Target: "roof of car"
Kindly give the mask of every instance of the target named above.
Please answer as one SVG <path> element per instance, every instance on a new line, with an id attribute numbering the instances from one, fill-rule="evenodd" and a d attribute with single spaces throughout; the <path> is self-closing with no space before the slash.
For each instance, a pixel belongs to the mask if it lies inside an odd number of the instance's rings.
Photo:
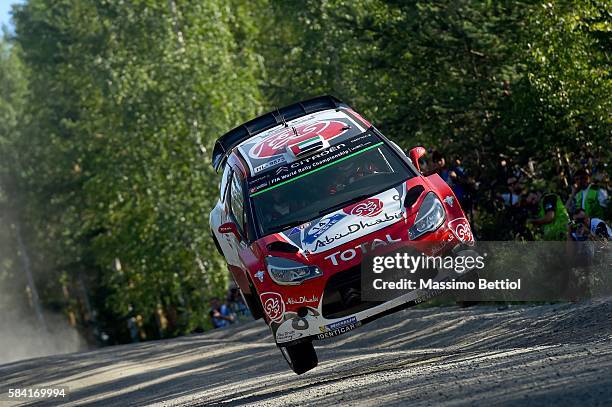
<path id="1" fill-rule="evenodd" d="M 346 104 L 333 96 L 325 95 L 302 101 L 275 110 L 244 123 L 221 136 L 215 143 L 212 156 L 213 167 L 218 171 L 225 163 L 238 145 L 264 132 L 278 130 L 283 126 L 288 129 L 290 123 L 294 122 L 298 119 L 328 110 L 342 110 L 363 126 L 369 128 L 370 124 L 355 112 Z M 307 146 L 295 147 L 293 153 L 303 154 L 307 150 L 312 150 L 320 147 L 321 140 L 326 138 L 322 137 L 316 142 L 308 142 Z M 327 146 L 329 142 L 323 143 Z M 343 116 L 337 119 L 342 120 Z M 295 134 L 295 130 L 290 130 Z M 245 159 L 250 162 L 249 158 Z"/>
<path id="2" fill-rule="evenodd" d="M 369 126 L 361 117 L 348 108 L 338 108 L 320 111 L 293 119 L 277 125 L 241 142 L 237 147 L 238 152 L 247 164 L 251 177 L 265 171 L 295 161 L 305 155 L 319 151 L 365 132 Z"/>

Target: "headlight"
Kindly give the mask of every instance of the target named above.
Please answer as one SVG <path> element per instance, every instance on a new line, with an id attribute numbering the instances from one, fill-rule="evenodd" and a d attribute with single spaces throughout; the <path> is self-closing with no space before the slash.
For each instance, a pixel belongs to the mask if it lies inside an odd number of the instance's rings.
<path id="1" fill-rule="evenodd" d="M 295 285 L 300 284 L 305 280 L 321 276 L 324 274 L 315 266 L 308 266 L 292 260 L 278 257 L 267 257 L 266 261 L 268 273 L 274 282 L 283 285 Z"/>
<path id="2" fill-rule="evenodd" d="M 409 230 L 409 236 L 411 240 L 413 240 L 428 232 L 434 231 L 441 226 L 445 219 L 445 212 L 442 203 L 433 192 L 429 192 L 424 199 L 418 211 L 414 225 Z"/>

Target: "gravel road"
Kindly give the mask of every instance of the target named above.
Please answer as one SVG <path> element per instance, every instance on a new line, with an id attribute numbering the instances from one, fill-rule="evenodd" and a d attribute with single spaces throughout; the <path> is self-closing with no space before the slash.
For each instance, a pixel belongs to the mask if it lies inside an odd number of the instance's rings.
<path id="1" fill-rule="evenodd" d="M 33 359 L 0 366 L 0 387 L 51 386 L 69 386 L 71 395 L 69 405 L 113 406 L 135 405 L 192 406 L 227 405 L 289 406 L 304 405 L 418 405 L 519 405 L 524 406 L 553 405 L 612 405 L 612 298 L 585 303 L 536 306 L 515 306 L 503 311 L 491 306 L 434 308 L 402 311 L 369 324 L 343 336 L 320 342 L 317 348 L 320 364 L 314 371 L 298 376 L 289 370 L 263 322 L 259 321 L 203 334 L 169 340 L 106 348 L 89 352 Z"/>

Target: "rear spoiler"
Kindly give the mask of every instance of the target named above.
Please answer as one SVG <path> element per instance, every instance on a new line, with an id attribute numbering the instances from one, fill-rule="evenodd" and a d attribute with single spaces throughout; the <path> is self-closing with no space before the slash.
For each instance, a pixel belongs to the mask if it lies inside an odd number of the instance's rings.
<path id="1" fill-rule="evenodd" d="M 216 142 L 213 150 L 212 163 L 215 171 L 218 171 L 224 164 L 229 154 L 233 148 L 242 142 L 266 130 L 288 121 L 316 112 L 331 109 L 337 109 L 341 107 L 349 107 L 333 96 L 326 95 L 299 102 L 260 116 L 241 125 L 228 132 L 219 138 Z"/>

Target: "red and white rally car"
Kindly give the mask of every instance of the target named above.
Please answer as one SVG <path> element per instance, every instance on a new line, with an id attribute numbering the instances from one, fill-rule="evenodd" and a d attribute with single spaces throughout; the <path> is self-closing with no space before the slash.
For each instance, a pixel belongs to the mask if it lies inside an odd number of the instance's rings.
<path id="1" fill-rule="evenodd" d="M 438 175 L 421 176 L 418 159 L 426 153 L 424 148 L 416 147 L 406 156 L 402 150 L 346 104 L 331 96 L 323 96 L 291 105 L 259 117 L 232 130 L 217 140 L 213 154 L 213 164 L 216 170 L 223 169 L 219 199 L 209 217 L 213 237 L 255 318 L 264 317 L 289 365 L 298 375 L 313 368 L 319 363 L 312 342 L 342 334 L 374 319 L 422 301 L 422 292 L 414 291 L 385 302 L 361 301 L 361 262 L 364 255 L 374 250 L 405 245 L 430 247 L 430 252 L 443 253 L 473 240 L 471 229 L 451 189 Z"/>

